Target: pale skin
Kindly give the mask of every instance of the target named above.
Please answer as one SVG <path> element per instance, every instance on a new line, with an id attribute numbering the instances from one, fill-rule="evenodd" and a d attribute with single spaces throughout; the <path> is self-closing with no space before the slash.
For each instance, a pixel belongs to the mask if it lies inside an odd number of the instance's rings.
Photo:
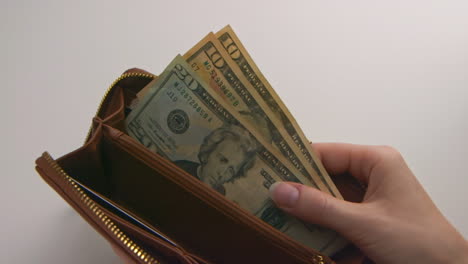
<path id="1" fill-rule="evenodd" d="M 353 203 L 339 200 L 327 194 L 306 186 L 294 183 L 276 183 L 270 189 L 272 198 L 280 208 L 293 215 L 308 222 L 322 225 L 337 231 L 357 246 L 371 259 L 378 264 L 427 263 L 468 263 L 468 243 L 463 237 L 447 220 L 437 208 L 409 168 L 398 151 L 390 147 L 378 146 L 367 146 L 347 144 L 321 143 L 313 146 L 330 175 L 338 175 L 344 173 L 349 173 L 368 186 L 362 203 Z"/>

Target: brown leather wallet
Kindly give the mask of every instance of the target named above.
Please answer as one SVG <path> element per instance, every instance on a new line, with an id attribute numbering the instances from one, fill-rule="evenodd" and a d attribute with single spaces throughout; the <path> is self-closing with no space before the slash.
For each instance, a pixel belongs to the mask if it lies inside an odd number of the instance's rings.
<path id="1" fill-rule="evenodd" d="M 94 119 L 85 144 L 78 149 L 55 160 L 47 152 L 36 160 L 36 169 L 46 182 L 60 194 L 77 212 L 118 250 L 137 263 L 224 263 L 228 264 L 249 263 L 312 263 L 316 264 L 333 263 L 343 264 L 350 263 L 368 263 L 363 254 L 352 244 L 331 258 L 298 243 L 231 202 L 169 161 L 150 151 L 125 133 L 124 122 L 126 111 L 138 92 L 157 76 L 138 69 L 132 69 L 127 71 L 112 84 L 105 96 Z M 342 176 L 332 178 L 346 200 L 361 201 L 365 190 L 351 177 Z"/>

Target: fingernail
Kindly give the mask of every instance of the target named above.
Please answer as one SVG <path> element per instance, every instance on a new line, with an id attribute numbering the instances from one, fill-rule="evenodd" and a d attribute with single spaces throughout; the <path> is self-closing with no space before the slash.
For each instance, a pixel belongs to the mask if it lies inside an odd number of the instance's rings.
<path id="1" fill-rule="evenodd" d="M 271 198 L 272 198 L 279 207 L 287 208 L 291 208 L 294 207 L 299 197 L 299 193 L 298 189 L 294 187 L 289 184 L 282 182 L 275 182 L 275 183 L 271 185 L 270 190 L 269 188 Z"/>

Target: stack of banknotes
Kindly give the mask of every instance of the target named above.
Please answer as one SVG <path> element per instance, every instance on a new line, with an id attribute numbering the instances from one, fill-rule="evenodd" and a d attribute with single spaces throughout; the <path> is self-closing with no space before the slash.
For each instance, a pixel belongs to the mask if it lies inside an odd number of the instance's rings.
<path id="1" fill-rule="evenodd" d="M 307 246 L 330 255 L 343 247 L 346 242 L 333 231 L 302 222 L 278 209 L 269 197 L 269 187 L 278 180 L 301 183 L 321 190 L 341 199 L 341 195 L 314 153 L 309 142 L 291 114 L 260 71 L 230 26 L 227 26 L 218 32 L 209 34 L 182 56 L 178 54 L 160 76 L 150 83 L 138 94 L 136 102 L 126 120 L 126 126 L 128 134 L 156 153 L 160 154 L 244 209 L 250 212 L 275 228 Z"/>

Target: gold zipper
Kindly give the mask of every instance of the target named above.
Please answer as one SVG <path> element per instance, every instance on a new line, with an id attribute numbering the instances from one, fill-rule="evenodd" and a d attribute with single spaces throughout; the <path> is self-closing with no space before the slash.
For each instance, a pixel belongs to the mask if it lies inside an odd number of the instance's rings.
<path id="1" fill-rule="evenodd" d="M 125 73 L 123 74 L 114 81 L 107 89 L 104 94 L 104 95 L 101 100 L 94 116 L 97 116 L 98 113 L 101 108 L 104 101 L 107 96 L 114 86 L 119 82 L 127 78 L 134 77 L 153 79 L 157 76 L 154 75 L 149 73 L 134 72 L 132 73 Z M 90 137 L 92 130 L 92 124 L 89 129 L 84 143 L 86 143 Z"/>
<path id="2" fill-rule="evenodd" d="M 313 259 L 314 262 L 318 264 L 325 264 L 323 256 L 320 255 L 316 255 Z"/>
<path id="3" fill-rule="evenodd" d="M 147 252 L 139 246 L 122 231 L 120 229 L 99 207 L 72 179 L 60 166 L 50 155 L 50 154 L 46 152 L 42 155 L 47 162 L 51 165 L 53 169 L 57 171 L 66 181 L 70 185 L 74 191 L 76 195 L 78 195 L 83 203 L 104 225 L 118 240 L 138 258 L 147 264 L 160 264 L 160 262 L 154 258 Z"/>

